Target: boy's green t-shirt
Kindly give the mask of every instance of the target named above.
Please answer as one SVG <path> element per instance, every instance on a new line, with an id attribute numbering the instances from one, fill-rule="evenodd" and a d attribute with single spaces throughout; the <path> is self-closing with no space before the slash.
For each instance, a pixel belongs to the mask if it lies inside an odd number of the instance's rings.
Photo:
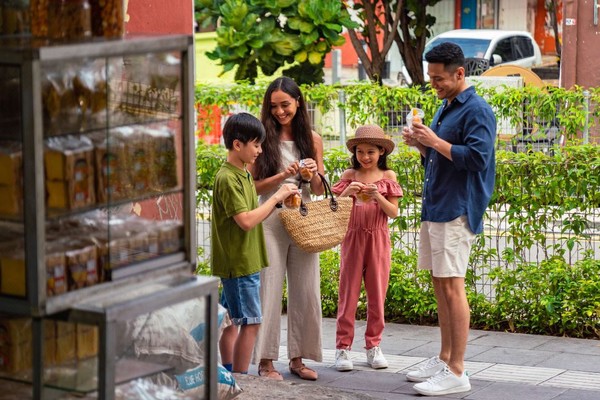
<path id="1" fill-rule="evenodd" d="M 250 173 L 225 162 L 216 175 L 213 190 L 211 233 L 211 266 L 213 275 L 225 278 L 232 278 L 250 275 L 260 271 L 264 267 L 268 266 L 268 262 L 262 225 L 261 223 L 247 232 L 240 228 L 233 218 L 237 214 L 253 210 L 258 207 L 258 199 L 253 179 Z"/>

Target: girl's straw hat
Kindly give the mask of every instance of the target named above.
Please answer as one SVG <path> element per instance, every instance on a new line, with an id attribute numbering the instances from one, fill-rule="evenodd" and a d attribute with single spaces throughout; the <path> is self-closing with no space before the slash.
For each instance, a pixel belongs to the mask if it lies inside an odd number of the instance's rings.
<path id="1" fill-rule="evenodd" d="M 378 146 L 384 149 L 386 155 L 391 153 L 395 146 L 393 141 L 386 136 L 382 128 L 377 125 L 364 125 L 356 129 L 355 137 L 348 140 L 346 144 L 350 152 L 354 152 L 354 148 L 359 144 L 366 143 Z"/>

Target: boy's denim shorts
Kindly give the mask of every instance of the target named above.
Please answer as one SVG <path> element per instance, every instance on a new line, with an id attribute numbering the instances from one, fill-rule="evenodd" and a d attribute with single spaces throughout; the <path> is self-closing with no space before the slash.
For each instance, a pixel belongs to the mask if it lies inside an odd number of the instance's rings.
<path id="1" fill-rule="evenodd" d="M 234 325 L 241 325 L 260 324 L 262 320 L 260 296 L 260 273 L 256 273 L 249 275 L 230 279 L 221 278 L 223 288 L 220 300 L 220 304 L 227 309 Z"/>

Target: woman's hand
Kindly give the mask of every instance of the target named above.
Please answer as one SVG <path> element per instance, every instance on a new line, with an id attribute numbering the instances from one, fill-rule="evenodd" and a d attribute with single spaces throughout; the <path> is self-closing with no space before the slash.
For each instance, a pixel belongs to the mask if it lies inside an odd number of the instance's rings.
<path id="1" fill-rule="evenodd" d="M 313 176 L 317 174 L 318 170 L 318 165 L 316 161 L 314 159 L 310 158 L 307 158 L 303 159 L 304 166 L 310 170 L 312 172 Z"/>
<path id="2" fill-rule="evenodd" d="M 299 163 L 300 162 L 296 161 L 288 165 L 282 173 L 283 177 L 283 181 L 284 180 L 290 177 L 295 176 L 299 173 Z"/>

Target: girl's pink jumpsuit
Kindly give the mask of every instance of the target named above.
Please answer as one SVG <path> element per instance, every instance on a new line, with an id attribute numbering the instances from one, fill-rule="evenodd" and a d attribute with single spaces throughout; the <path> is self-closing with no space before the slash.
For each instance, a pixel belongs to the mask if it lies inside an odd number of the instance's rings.
<path id="1" fill-rule="evenodd" d="M 384 315 L 384 306 L 389 278 L 391 259 L 391 245 L 389 236 L 388 217 L 380 208 L 379 203 L 375 200 L 365 203 L 357 203 L 355 198 L 347 233 L 341 246 L 341 258 L 336 337 L 336 349 L 351 349 L 354 337 L 354 327 L 357 307 L 363 278 L 367 299 L 367 323 L 365 335 L 366 350 L 379 345 L 385 324 Z M 387 179 L 383 179 L 375 182 L 379 192 L 384 196 L 402 197 L 402 189 L 397 182 Z M 349 179 L 342 179 L 333 186 L 332 191 L 338 195 L 353 181 Z"/>

